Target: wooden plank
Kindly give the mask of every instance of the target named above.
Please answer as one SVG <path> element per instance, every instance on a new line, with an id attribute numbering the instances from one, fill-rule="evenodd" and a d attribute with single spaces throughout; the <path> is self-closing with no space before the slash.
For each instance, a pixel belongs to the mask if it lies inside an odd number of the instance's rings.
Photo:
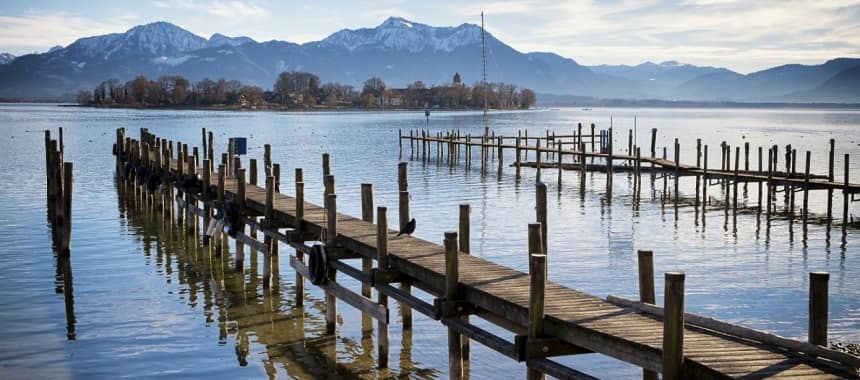
<path id="1" fill-rule="evenodd" d="M 695 314 L 685 313 L 685 320 L 687 324 L 697 326 L 731 335 L 753 340 L 798 352 L 829 359 L 853 368 L 860 368 L 860 358 L 849 354 L 829 349 L 825 347 L 789 339 L 773 334 L 731 324 Z M 615 296 L 609 296 L 606 300 L 620 306 L 632 308 L 658 316 L 662 317 L 662 308 L 652 305 L 645 304 Z"/>
<path id="2" fill-rule="evenodd" d="M 379 304 L 374 301 L 364 297 L 337 283 L 330 281 L 318 286 L 330 294 L 374 318 L 389 324 L 389 309 Z M 310 278 L 307 266 L 293 256 L 290 256 L 290 265 L 305 278 Z"/>

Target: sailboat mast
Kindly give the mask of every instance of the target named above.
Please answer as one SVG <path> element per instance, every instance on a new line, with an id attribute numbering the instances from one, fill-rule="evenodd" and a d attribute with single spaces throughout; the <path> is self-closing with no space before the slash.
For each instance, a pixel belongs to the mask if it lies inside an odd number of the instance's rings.
<path id="1" fill-rule="evenodd" d="M 484 14 L 485 13 L 481 12 L 482 52 L 482 70 L 483 74 L 482 81 L 482 85 L 484 101 L 483 113 L 484 135 L 485 140 L 489 135 L 488 112 L 488 87 L 487 83 L 486 60 L 486 47 L 484 23 Z"/>

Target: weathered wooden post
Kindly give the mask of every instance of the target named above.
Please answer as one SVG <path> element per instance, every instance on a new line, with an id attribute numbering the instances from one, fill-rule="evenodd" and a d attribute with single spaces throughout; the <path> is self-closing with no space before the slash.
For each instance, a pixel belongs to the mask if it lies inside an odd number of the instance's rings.
<path id="1" fill-rule="evenodd" d="M 767 196 L 766 217 L 770 218 L 772 200 L 773 194 L 772 187 L 772 180 L 774 164 L 774 151 L 772 147 L 768 152 L 768 169 L 766 187 L 767 192 Z"/>
<path id="2" fill-rule="evenodd" d="M 530 283 L 529 306 L 528 339 L 539 339 L 543 334 L 544 306 L 544 297 L 547 272 L 546 267 L 546 259 L 545 250 L 541 243 L 542 237 L 542 229 L 540 223 L 533 223 L 528 225 L 528 242 Z M 544 379 L 544 375 L 537 370 L 527 369 L 527 377 L 530 379 Z"/>
<path id="3" fill-rule="evenodd" d="M 459 265 L 457 241 L 457 232 L 445 232 L 444 247 L 445 245 L 445 266 L 446 270 L 445 281 L 445 298 L 448 303 L 459 299 Z M 453 329 L 449 327 L 448 332 L 449 366 L 449 377 L 452 379 L 461 379 L 463 375 L 462 339 L 460 334 Z"/>
<path id="4" fill-rule="evenodd" d="M 657 129 L 652 127 L 651 132 L 651 143 L 650 147 L 651 157 L 651 166 L 652 170 L 651 172 L 653 177 L 655 173 L 653 170 L 654 166 L 654 161 L 657 157 L 656 156 L 656 137 Z"/>
<path id="5" fill-rule="evenodd" d="M 503 149 L 503 142 L 500 136 L 499 138 L 497 147 L 498 153 L 498 161 L 497 159 L 498 167 L 498 177 L 501 178 L 503 173 L 504 160 Z"/>
<path id="6" fill-rule="evenodd" d="M 399 225 L 401 229 L 409 222 L 410 218 L 409 195 L 408 189 L 407 168 L 408 163 L 402 162 L 398 164 L 399 213 Z M 404 304 L 401 304 L 401 316 L 404 329 L 412 326 L 412 309 Z M 411 293 L 411 285 L 407 282 L 401 282 L 400 289 L 405 292 Z"/>
<path id="7" fill-rule="evenodd" d="M 62 212 L 63 218 L 61 228 L 61 245 L 60 250 L 63 257 L 70 257 L 70 245 L 72 229 L 72 209 L 73 187 L 73 162 L 65 162 L 63 165 L 63 189 L 62 193 L 63 197 L 62 202 Z"/>
<path id="8" fill-rule="evenodd" d="M 361 183 L 361 190 L 362 220 L 369 223 L 373 223 L 373 187 L 371 183 Z M 371 258 L 365 257 L 362 260 L 362 270 L 365 274 L 370 275 L 372 269 L 373 261 Z M 369 298 L 372 297 L 372 289 L 371 285 L 367 283 L 362 283 L 362 295 Z"/>
<path id="9" fill-rule="evenodd" d="M 214 161 L 214 143 L 213 145 L 214 138 L 214 134 L 211 130 L 207 132 L 208 136 L 208 147 L 207 145 L 208 151 L 208 156 L 210 160 L 210 161 Z"/>
<path id="10" fill-rule="evenodd" d="M 804 178 L 803 197 L 803 220 L 804 227 L 807 223 L 808 217 L 808 206 L 809 208 L 808 200 L 809 192 L 810 170 L 811 152 L 807 150 L 806 154 Z"/>
<path id="11" fill-rule="evenodd" d="M 558 146 L 557 155 L 558 153 L 558 159 L 557 163 L 558 167 L 558 174 L 557 183 L 558 191 L 561 192 L 562 188 L 562 170 L 563 172 L 562 163 L 562 147 L 563 145 L 559 143 Z"/>
<path id="12" fill-rule="evenodd" d="M 835 181 L 834 171 L 835 149 L 835 139 L 830 139 L 829 144 L 828 171 L 828 181 L 832 183 Z M 828 186 L 827 193 L 827 213 L 828 225 L 832 220 L 832 207 L 833 189 Z"/>
<path id="13" fill-rule="evenodd" d="M 655 304 L 654 268 L 653 261 L 653 252 L 646 250 L 637 251 L 638 260 L 639 286 L 640 302 L 651 304 Z M 643 369 L 643 380 L 656 380 L 658 377 L 656 372 L 647 369 Z"/>
<path id="14" fill-rule="evenodd" d="M 274 183 L 274 177 L 271 175 L 267 175 L 266 180 L 266 194 L 264 214 L 264 219 L 261 227 L 265 230 L 269 230 L 274 225 L 273 221 Z M 277 244 L 277 241 L 268 235 L 265 235 L 264 241 L 267 248 L 267 252 L 264 252 L 263 285 L 266 290 L 270 287 L 271 279 L 271 267 L 273 246 Z"/>
<path id="15" fill-rule="evenodd" d="M 264 168 L 265 176 L 268 177 L 273 175 L 272 172 L 271 146 L 270 144 L 264 144 Z"/>
<path id="16" fill-rule="evenodd" d="M 515 177 L 518 181 L 521 177 L 521 140 L 519 136 L 515 139 L 515 165 L 516 173 Z"/>
<path id="17" fill-rule="evenodd" d="M 459 250 L 467 255 L 470 254 L 470 204 L 459 204 Z M 464 360 L 469 360 L 470 356 L 470 344 L 468 336 L 462 336 L 462 353 Z M 463 315 L 462 319 L 468 323 L 469 317 Z"/>
<path id="18" fill-rule="evenodd" d="M 849 194 L 849 154 L 844 154 L 844 177 L 843 200 L 843 224 L 842 222 L 843 236 L 846 231 L 849 221 L 848 217 L 849 201 L 850 203 Z"/>
<path id="19" fill-rule="evenodd" d="M 536 155 L 536 182 L 541 182 L 541 161 L 542 163 L 541 154 L 541 141 L 538 137 L 536 144 L 536 149 L 535 147 Z"/>
<path id="20" fill-rule="evenodd" d="M 242 217 L 244 217 L 246 204 L 246 191 L 245 170 L 247 169 L 239 168 L 237 175 L 237 192 L 236 197 Z M 244 268 L 244 243 L 238 238 L 235 240 L 236 250 L 235 266 L 237 271 L 243 272 Z M 240 229 L 237 234 L 244 235 L 244 228 Z"/>
<path id="21" fill-rule="evenodd" d="M 828 323 L 828 312 L 829 308 L 828 295 L 829 272 L 810 272 L 809 309 L 809 343 L 827 347 Z"/>
<path id="22" fill-rule="evenodd" d="M 613 158 L 613 128 L 609 127 L 607 135 L 608 144 L 607 167 L 607 184 L 606 182 L 608 196 L 607 199 L 611 201 L 611 195 L 614 177 Z"/>
<path id="23" fill-rule="evenodd" d="M 758 181 L 757 200 L 758 208 L 757 213 L 759 214 L 761 213 L 762 195 L 763 188 L 762 185 L 762 181 Z M 760 145 L 758 148 L 758 174 L 760 175 L 763 171 L 763 149 Z"/>
<path id="24" fill-rule="evenodd" d="M 580 142 L 580 147 L 580 193 L 584 195 L 585 191 L 587 169 L 585 148 L 586 146 L 584 142 Z"/>
<path id="25" fill-rule="evenodd" d="M 674 202 L 677 207 L 679 197 L 679 188 L 680 166 L 680 147 L 678 139 L 676 137 L 674 144 L 674 159 L 675 165 L 674 188 Z"/>
<path id="26" fill-rule="evenodd" d="M 735 165 L 733 175 L 733 215 L 737 215 L 738 199 L 738 185 L 739 169 L 740 147 L 738 146 L 735 151 Z"/>
<path id="27" fill-rule="evenodd" d="M 387 207 L 377 207 L 377 232 L 376 236 L 377 256 L 377 264 L 380 271 L 384 271 L 388 270 L 388 232 Z M 389 325 L 387 321 L 382 320 L 378 320 L 377 328 L 378 338 L 378 363 L 380 368 L 385 368 L 388 366 L 389 352 Z M 377 292 L 378 303 L 387 309 L 388 305 L 388 296 L 381 292 Z"/>
<path id="28" fill-rule="evenodd" d="M 326 209 L 327 215 L 327 226 L 326 230 L 327 234 L 326 239 L 327 252 L 335 252 L 337 244 L 337 211 L 336 194 L 332 193 L 327 195 L 327 205 Z M 337 300 L 334 294 L 327 292 L 325 296 L 326 310 L 326 333 L 333 334 L 335 331 L 337 312 Z M 328 274 L 329 281 L 336 282 L 336 269 L 330 268 Z"/>
<path id="29" fill-rule="evenodd" d="M 683 346 L 684 318 L 684 283 L 685 277 L 684 273 L 678 272 L 666 272 L 665 277 L 664 314 L 663 349 L 663 378 L 667 380 L 674 380 L 682 378 L 682 371 L 684 359 Z"/>
<path id="30" fill-rule="evenodd" d="M 305 234 L 303 229 L 304 209 L 304 191 L 303 172 L 301 168 L 296 168 L 295 173 L 295 181 L 296 193 L 295 200 L 296 204 L 295 209 L 296 224 L 295 226 L 297 234 L 301 237 Z M 304 279 L 300 273 L 296 272 L 296 305 L 299 307 L 303 307 L 304 299 Z M 296 249 L 295 253 L 298 260 L 304 262 L 304 254 L 302 250 Z M 304 241 L 303 236 L 300 240 Z"/>
<path id="31" fill-rule="evenodd" d="M 590 134 L 591 142 L 591 151 L 592 153 L 596 152 L 595 147 L 595 124 L 593 123 L 592 122 L 590 126 L 591 130 L 591 136 Z"/>
<path id="32" fill-rule="evenodd" d="M 544 316 L 545 292 L 547 277 L 547 255 L 536 252 L 529 252 L 529 273 L 530 277 L 529 308 L 528 339 L 533 340 L 541 338 L 544 332 L 543 324 Z M 527 378 L 531 380 L 538 379 L 545 379 L 544 375 L 538 371 L 532 369 L 528 369 L 527 374 Z"/>
<path id="33" fill-rule="evenodd" d="M 540 253 L 547 254 L 547 233 L 548 229 L 547 222 L 547 192 L 546 185 L 540 182 L 536 184 L 536 221 L 541 224 L 541 239 L 543 251 Z"/>

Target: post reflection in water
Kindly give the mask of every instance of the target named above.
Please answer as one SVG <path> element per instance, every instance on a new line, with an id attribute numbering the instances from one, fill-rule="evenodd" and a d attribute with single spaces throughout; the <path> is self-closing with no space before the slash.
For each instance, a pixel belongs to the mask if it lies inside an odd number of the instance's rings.
<path id="1" fill-rule="evenodd" d="M 288 377 L 307 378 L 333 377 L 352 378 L 361 376 L 386 377 L 392 373 L 387 370 L 376 370 L 373 319 L 362 314 L 360 335 L 354 338 L 346 336 L 325 334 L 323 315 L 325 302 L 312 292 L 306 293 L 305 305 L 294 305 L 293 285 L 280 279 L 278 256 L 272 257 L 272 286 L 264 290 L 259 267 L 263 253 L 250 250 L 250 269 L 236 268 L 230 258 L 230 250 L 217 251 L 214 243 L 203 244 L 199 238 L 199 223 L 193 230 L 177 224 L 175 214 L 163 214 L 159 205 L 163 202 L 167 209 L 169 194 L 164 194 L 164 200 L 146 201 L 129 185 L 117 184 L 119 214 L 132 231 L 139 236 L 147 262 L 154 253 L 154 264 L 167 283 L 178 280 L 183 298 L 187 295 L 187 303 L 193 310 L 201 306 L 207 328 L 218 328 L 217 344 L 227 346 L 232 343 L 238 366 L 251 367 L 262 364 L 263 370 L 270 378 Z M 403 333 L 400 355 L 400 374 L 404 376 L 415 374 L 425 377 L 436 371 L 420 368 L 412 359 L 411 329 Z M 74 317 L 71 293 L 71 264 L 58 260 L 58 282 L 62 271 L 67 300 L 70 339 L 74 339 Z M 344 323 L 343 316 L 338 315 L 339 330 Z"/>

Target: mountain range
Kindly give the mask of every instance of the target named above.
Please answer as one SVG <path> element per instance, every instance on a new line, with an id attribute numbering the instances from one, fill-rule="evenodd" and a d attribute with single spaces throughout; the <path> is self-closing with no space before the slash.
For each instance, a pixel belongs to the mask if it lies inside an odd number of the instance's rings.
<path id="1" fill-rule="evenodd" d="M 368 77 L 379 76 L 391 87 L 404 87 L 418 79 L 429 85 L 449 83 L 456 71 L 466 84 L 479 83 L 481 76 L 481 26 L 465 23 L 455 27 L 435 27 L 392 16 L 374 28 L 342 29 L 322 40 L 300 44 L 276 40 L 259 42 L 247 37 L 230 37 L 217 33 L 206 39 L 167 22 L 158 22 L 134 27 L 125 32 L 82 38 L 65 47 L 56 47 L 45 53 L 19 56 L 0 55 L 0 98 L 66 99 L 79 90 L 89 90 L 102 81 L 111 78 L 127 81 L 138 75 L 154 78 L 165 75 L 182 75 L 194 81 L 207 77 L 233 79 L 270 89 L 280 71 L 307 71 L 318 75 L 323 82 L 338 82 L 359 87 Z M 551 52 L 519 52 L 486 32 L 487 74 L 490 82 L 504 82 L 530 88 L 540 93 L 598 98 L 760 102 L 819 102 L 860 103 L 860 59 L 837 58 L 818 65 L 788 64 L 744 75 L 724 68 L 691 65 L 672 61 L 657 63 L 647 62 L 636 66 L 620 65 L 585 66 Z"/>

